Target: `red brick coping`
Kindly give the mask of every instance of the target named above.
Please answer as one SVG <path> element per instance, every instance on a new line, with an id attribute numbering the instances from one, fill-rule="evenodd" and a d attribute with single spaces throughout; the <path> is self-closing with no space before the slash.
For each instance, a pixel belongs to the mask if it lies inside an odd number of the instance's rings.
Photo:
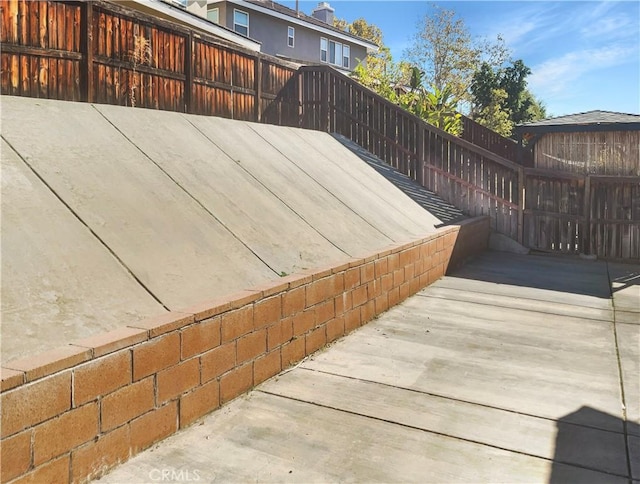
<path id="1" fill-rule="evenodd" d="M 38 482 L 83 482 L 103 475 L 106 471 L 240 395 L 326 345 L 362 325 L 433 282 L 469 256 L 487 249 L 490 219 L 482 217 L 439 229 L 434 233 L 363 257 L 281 278 L 261 286 L 78 341 L 34 357 L 9 362 L 1 369 L 1 481 L 15 483 Z"/>

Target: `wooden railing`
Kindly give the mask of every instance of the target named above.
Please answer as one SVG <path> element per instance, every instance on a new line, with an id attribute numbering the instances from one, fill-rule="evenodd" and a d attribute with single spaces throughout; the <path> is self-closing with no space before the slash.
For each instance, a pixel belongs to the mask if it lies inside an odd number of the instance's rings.
<path id="1" fill-rule="evenodd" d="M 523 213 L 521 199 L 523 167 L 485 149 L 440 130 L 362 86 L 348 77 L 328 67 L 302 67 L 299 71 L 302 76 L 302 127 L 340 133 L 472 216 L 489 214 L 494 229 L 517 240 L 523 241 Z"/>
<path id="2" fill-rule="evenodd" d="M 493 229 L 537 250 L 570 253 L 594 253 L 601 257 L 620 259 L 640 259 L 640 177 L 609 177 L 566 174 L 529 168 L 518 163 L 517 145 L 470 120 L 464 120 L 465 131 L 461 137 L 452 136 L 405 111 L 328 66 L 297 67 L 283 61 L 108 2 L 42 1 L 7 0 L 1 3 L 1 94 L 104 103 L 152 108 L 301 127 L 342 134 L 471 215 L 490 215 Z"/>
<path id="3" fill-rule="evenodd" d="M 512 139 L 505 137 L 482 125 L 467 116 L 462 115 L 462 131 L 461 138 L 483 148 L 526 167 L 533 167 L 533 156 L 531 150 L 522 149 L 517 142 Z"/>
<path id="4" fill-rule="evenodd" d="M 295 83 L 297 66 L 226 42 L 110 2 L 38 1 L 2 1 L 2 30 L 0 38 L 2 45 L 2 94 L 134 106 L 257 121 L 265 118 L 274 123 L 298 125 L 298 100 L 282 94 Z"/>
<path id="5" fill-rule="evenodd" d="M 464 125 L 474 132 L 455 137 L 425 122 L 329 67 L 302 67 L 300 71 L 302 110 L 301 126 L 342 134 L 470 215 L 489 215 L 494 229 L 532 249 L 573 254 L 586 253 L 612 259 L 640 259 L 640 177 L 607 177 L 587 175 L 574 175 L 525 167 L 513 161 L 518 155 L 515 143 L 469 121 Z M 510 159 L 498 153 L 510 154 Z"/>

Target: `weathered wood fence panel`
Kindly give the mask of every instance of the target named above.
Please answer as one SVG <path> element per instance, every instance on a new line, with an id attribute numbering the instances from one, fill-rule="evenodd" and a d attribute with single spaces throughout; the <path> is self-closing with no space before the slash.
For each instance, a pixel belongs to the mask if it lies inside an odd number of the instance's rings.
<path id="1" fill-rule="evenodd" d="M 299 119 L 299 100 L 295 66 L 239 47 L 116 4 L 97 0 L 84 2 L 7 0 L 0 4 L 2 20 L 1 94 L 123 105 L 218 116 L 261 122 L 263 113 L 268 112 L 270 121 L 297 126 Z"/>
<path id="2" fill-rule="evenodd" d="M 527 167 L 533 167 L 533 156 L 530 150 L 522 150 L 517 142 L 509 138 L 503 136 L 463 115 L 462 120 L 463 130 L 461 138 L 505 158 Z"/>

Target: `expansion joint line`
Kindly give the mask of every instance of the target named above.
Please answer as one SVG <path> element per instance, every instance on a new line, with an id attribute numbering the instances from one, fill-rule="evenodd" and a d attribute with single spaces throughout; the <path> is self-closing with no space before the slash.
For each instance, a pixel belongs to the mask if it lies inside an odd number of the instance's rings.
<path id="1" fill-rule="evenodd" d="M 265 390 L 256 389 L 261 393 L 275 397 L 307 404 L 326 409 L 335 411 L 392 425 L 424 433 L 431 434 L 446 438 L 500 450 L 506 452 L 543 460 L 549 462 L 562 464 L 593 471 L 617 477 L 627 477 L 611 472 L 605 471 L 579 464 L 550 458 L 518 450 L 511 449 L 497 445 L 491 444 L 478 440 L 461 437 L 434 430 L 429 429 L 385 418 L 364 414 L 358 412 L 307 400 L 300 398 L 289 396 Z"/>
<path id="2" fill-rule="evenodd" d="M 261 257 L 246 243 L 242 240 L 223 222 L 217 217 L 199 200 L 184 187 L 159 164 L 153 159 L 109 119 L 98 109 L 92 105 L 93 108 L 119 133 L 134 147 L 146 158 L 154 165 L 172 182 L 210 216 L 215 220 L 234 238 L 266 266 L 270 270 L 277 275 L 281 275 L 278 271 L 272 267 Z"/>
<path id="3" fill-rule="evenodd" d="M 346 252 L 323 234 L 316 228 L 312 225 L 299 213 L 291 206 L 284 201 L 279 195 L 267 186 L 246 168 L 241 163 L 236 164 L 249 176 L 270 193 L 285 206 L 290 210 L 323 239 L 346 255 L 352 256 Z M 229 154 L 204 132 L 197 126 L 191 122 L 188 118 L 187 121 L 211 143 L 219 149 L 225 156 L 231 160 L 234 160 Z"/>
<path id="4" fill-rule="evenodd" d="M 306 175 L 323 190 L 327 192 L 330 196 L 334 198 L 356 216 L 376 231 L 393 242 L 393 238 L 385 233 L 370 222 L 339 198 L 327 188 L 318 181 L 306 171 L 292 160 L 291 158 L 277 148 L 273 143 L 263 136 L 250 126 L 250 129 L 253 131 L 268 144 L 290 162 L 303 173 Z"/>
<path id="5" fill-rule="evenodd" d="M 628 422 L 626 398 L 624 384 L 623 373 L 619 345 L 619 341 L 617 329 L 615 300 L 613 296 L 613 288 L 610 271 L 609 270 L 609 263 L 605 261 L 607 269 L 608 283 L 609 281 L 610 298 L 613 311 L 613 324 L 612 322 L 614 340 L 618 372 L 621 400 L 623 420 L 624 437 L 628 475 L 630 480 L 632 479 L 631 460 L 631 452 L 629 446 L 629 439 Z"/>
<path id="6" fill-rule="evenodd" d="M 62 197 L 13 146 L 3 135 L 2 138 L 30 170 L 46 187 L 92 235 L 111 255 L 142 288 L 159 304 L 166 310 L 171 311 L 153 292 L 116 253 L 89 225 Z"/>

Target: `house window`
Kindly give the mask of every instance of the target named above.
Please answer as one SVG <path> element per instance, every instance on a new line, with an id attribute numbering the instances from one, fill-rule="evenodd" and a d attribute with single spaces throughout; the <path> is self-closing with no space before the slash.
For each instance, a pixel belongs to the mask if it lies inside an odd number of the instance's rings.
<path id="1" fill-rule="evenodd" d="M 288 31 L 287 42 L 288 46 L 293 48 L 294 47 L 295 29 L 292 27 L 288 27 Z"/>
<path id="2" fill-rule="evenodd" d="M 212 8 L 214 9 L 209 9 L 207 12 L 207 19 L 217 24 L 219 24 L 219 9 L 217 8 Z"/>
<path id="3" fill-rule="evenodd" d="M 342 67 L 349 69 L 350 67 L 350 46 L 344 44 L 343 48 L 343 52 Z"/>
<path id="4" fill-rule="evenodd" d="M 328 41 L 328 62 L 339 67 L 350 68 L 350 46 L 332 41 Z M 326 56 L 322 46 L 327 44 L 326 39 L 321 39 L 321 59 L 323 62 L 327 62 Z"/>
<path id="5" fill-rule="evenodd" d="M 323 62 L 327 62 L 328 60 L 328 42 L 326 38 L 321 38 L 320 41 L 321 61 Z"/>
<path id="6" fill-rule="evenodd" d="M 234 9 L 234 31 L 243 35 L 248 36 L 249 34 L 249 14 L 245 12 L 238 10 Z"/>

